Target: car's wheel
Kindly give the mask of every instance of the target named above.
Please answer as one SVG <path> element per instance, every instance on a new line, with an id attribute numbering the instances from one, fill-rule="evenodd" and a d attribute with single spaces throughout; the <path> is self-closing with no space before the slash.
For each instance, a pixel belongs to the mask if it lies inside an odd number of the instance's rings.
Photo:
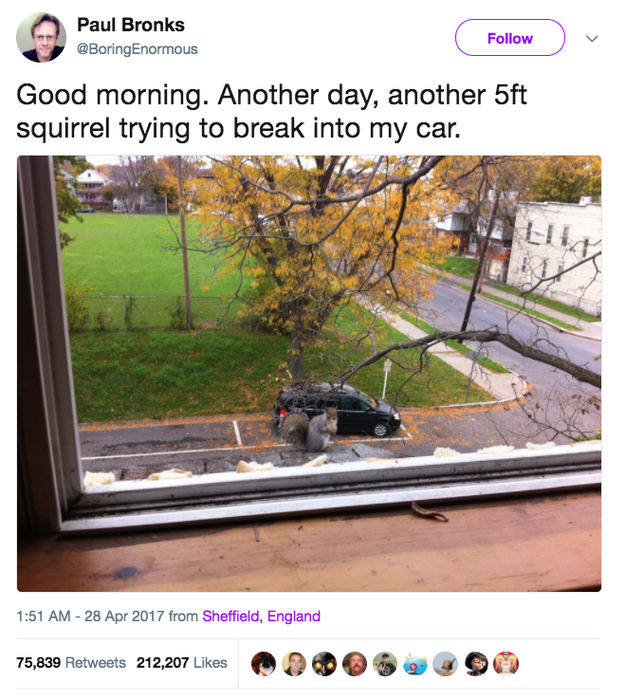
<path id="1" fill-rule="evenodd" d="M 373 426 L 372 430 L 372 434 L 377 437 L 382 438 L 388 436 L 390 432 L 390 428 L 388 424 L 383 422 L 378 422 Z"/>

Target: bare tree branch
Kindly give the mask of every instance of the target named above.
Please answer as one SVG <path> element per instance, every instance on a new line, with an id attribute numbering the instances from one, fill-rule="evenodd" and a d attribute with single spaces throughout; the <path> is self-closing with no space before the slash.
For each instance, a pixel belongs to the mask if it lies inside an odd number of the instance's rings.
<path id="1" fill-rule="evenodd" d="M 475 330 L 460 332 L 439 331 L 421 338 L 400 343 L 395 343 L 375 353 L 346 372 L 341 380 L 346 381 L 358 371 L 376 362 L 394 351 L 399 351 L 414 348 L 428 348 L 437 343 L 449 340 L 472 341 L 485 343 L 498 342 L 521 355 L 561 370 L 582 382 L 601 389 L 601 375 L 578 365 L 563 357 L 556 356 L 520 341 L 509 334 L 495 330 L 489 331 L 481 331 Z"/>
<path id="2" fill-rule="evenodd" d="M 555 280 L 564 274 L 588 262 L 595 261 L 601 254 L 601 250 L 593 255 L 584 259 L 554 275 L 548 277 L 542 278 L 532 287 L 529 290 L 523 291 L 522 296 L 526 296 L 535 291 L 538 287 L 547 282 Z"/>

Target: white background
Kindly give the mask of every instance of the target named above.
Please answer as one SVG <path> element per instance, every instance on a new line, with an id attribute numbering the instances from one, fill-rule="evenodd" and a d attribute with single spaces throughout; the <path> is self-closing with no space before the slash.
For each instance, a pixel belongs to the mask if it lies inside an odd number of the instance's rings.
<path id="1" fill-rule="evenodd" d="M 388 647 L 401 662 L 407 653 L 435 655 L 440 650 L 460 651 L 474 646 L 490 658 L 506 648 L 520 655 L 520 672 L 512 679 L 516 697 L 616 697 L 621 672 L 608 659 L 621 656 L 618 621 L 622 614 L 622 461 L 614 442 L 622 378 L 612 350 L 617 331 L 611 321 L 618 314 L 615 266 L 620 258 L 623 147 L 621 98 L 622 22 L 609 14 L 608 3 L 596 2 L 579 12 L 573 2 L 529 2 L 504 14 L 504 3 L 339 2 L 253 2 L 156 5 L 152 3 L 81 3 L 57 1 L 55 7 L 10 6 L 4 12 L 3 79 L 8 104 L 3 116 L 7 237 L 14 255 L 14 161 L 19 154 L 216 153 L 391 153 L 600 154 L 603 159 L 605 255 L 604 278 L 604 331 L 608 339 L 602 370 L 611 379 L 604 393 L 605 443 L 603 513 L 603 588 L 600 593 L 532 594 L 210 594 L 21 594 L 16 591 L 13 536 L 2 539 L 5 565 L 2 583 L 4 650 L 0 656 L 9 697 L 41 698 L 41 690 L 12 690 L 30 685 L 15 669 L 13 646 L 24 649 L 22 638 L 72 638 L 77 655 L 87 647 L 80 637 L 132 638 L 131 653 L 138 655 L 149 648 L 136 638 L 171 638 L 169 653 L 176 656 L 184 644 L 176 639 L 217 637 L 241 640 L 246 654 L 272 645 L 281 650 L 306 645 L 306 650 L 367 651 L 368 658 Z M 142 147 L 121 139 L 41 143 L 15 138 L 17 121 L 27 120 L 127 118 L 218 119 L 227 124 L 235 113 L 247 119 L 324 119 L 457 121 L 461 138 L 425 142 L 412 135 L 399 145 L 362 138 L 357 141 L 197 140 L 184 146 L 154 140 Z M 94 610 L 172 609 L 199 613 L 208 608 L 222 610 L 239 609 L 322 610 L 322 623 L 303 625 L 145 624 L 17 623 L 15 611 Z M 563 51 L 550 58 L 470 58 L 459 52 L 454 41 L 455 29 L 465 18 L 546 17 L 560 21 L 568 37 Z M 24 81 L 41 88 L 109 87 L 199 87 L 210 104 L 193 113 L 183 108 L 97 109 L 92 99 L 88 107 L 28 107 L 17 104 L 16 89 Z M 221 86 L 228 81 L 235 87 L 265 87 L 272 83 L 326 90 L 339 85 L 375 90 L 381 106 L 373 112 L 353 107 L 267 107 L 250 109 L 213 107 Z M 24 16 L 40 9 L 58 14 L 69 34 L 64 55 L 49 65 L 37 65 L 23 60 L 15 43 L 15 29 Z M 383 98 L 391 87 L 431 87 L 448 82 L 457 88 L 487 88 L 490 99 L 483 106 L 383 108 Z M 138 19 L 182 19 L 187 30 L 173 35 L 77 34 L 77 15 L 96 20 L 133 16 Z M 79 56 L 75 47 L 82 40 L 121 44 L 131 42 L 198 45 L 198 56 L 168 57 Z M 528 106 L 497 107 L 491 101 L 497 83 L 523 83 L 528 89 Z M 451 679 L 439 678 L 429 669 L 424 680 L 430 697 L 458 697 L 449 689 L 461 679 L 462 669 Z M 3 425 L 7 444 L 14 445 L 15 426 L 13 393 L 7 392 Z M 2 261 L 6 300 L 15 292 L 15 258 L 8 253 Z M 16 531 L 13 475 L 2 519 L 7 533 Z M 339 668 L 340 684 L 368 679 L 358 697 L 377 697 L 375 678 L 348 679 Z M 467 681 L 488 681 L 479 687 L 506 687 L 492 671 L 482 679 L 462 677 L 463 688 L 476 688 Z M 265 690 L 249 672 L 258 698 L 275 698 L 276 690 Z M 143 691 L 141 697 L 172 697 L 172 690 Z M 50 690 L 47 699 L 76 696 L 66 690 Z M 119 688 L 118 683 L 97 677 L 92 685 Z M 111 695 L 112 691 L 83 690 L 80 697 Z M 186 696 L 207 697 L 207 690 L 188 690 Z M 243 690 L 219 694 L 219 698 L 243 695 Z M 107 656 L 111 645 L 102 643 L 101 656 Z M 12 460 L 7 460 L 7 474 L 13 474 Z M 419 640 L 433 639 L 425 650 Z M 397 697 L 411 695 L 397 687 Z M 137 691 L 119 690 L 124 698 Z M 15 305 L 7 304 L 9 318 Z"/>

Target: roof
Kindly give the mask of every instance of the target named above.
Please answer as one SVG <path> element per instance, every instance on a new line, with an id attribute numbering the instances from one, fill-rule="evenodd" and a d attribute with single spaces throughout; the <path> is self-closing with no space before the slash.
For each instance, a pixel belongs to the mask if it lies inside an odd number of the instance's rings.
<path id="1" fill-rule="evenodd" d="M 587 202 L 571 203 L 550 201 L 544 202 L 527 202 L 518 202 L 518 207 L 525 206 L 540 207 L 547 206 L 570 207 L 581 208 L 585 208 L 589 206 L 593 206 L 601 208 L 602 204 L 599 202 L 585 201 Z"/>
<path id="2" fill-rule="evenodd" d="M 95 169 L 88 169 L 79 175 L 75 178 L 79 183 L 98 182 L 102 184 L 106 184 L 110 181 L 108 177 L 104 175 Z"/>

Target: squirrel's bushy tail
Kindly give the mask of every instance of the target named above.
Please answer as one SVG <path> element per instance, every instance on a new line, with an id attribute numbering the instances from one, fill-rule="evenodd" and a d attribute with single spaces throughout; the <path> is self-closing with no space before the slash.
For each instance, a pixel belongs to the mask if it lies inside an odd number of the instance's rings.
<path id="1" fill-rule="evenodd" d="M 282 438 L 286 443 L 291 444 L 301 445 L 305 444 L 308 431 L 308 427 L 309 421 L 306 415 L 301 413 L 289 413 L 284 417 L 280 430 L 280 434 Z"/>

